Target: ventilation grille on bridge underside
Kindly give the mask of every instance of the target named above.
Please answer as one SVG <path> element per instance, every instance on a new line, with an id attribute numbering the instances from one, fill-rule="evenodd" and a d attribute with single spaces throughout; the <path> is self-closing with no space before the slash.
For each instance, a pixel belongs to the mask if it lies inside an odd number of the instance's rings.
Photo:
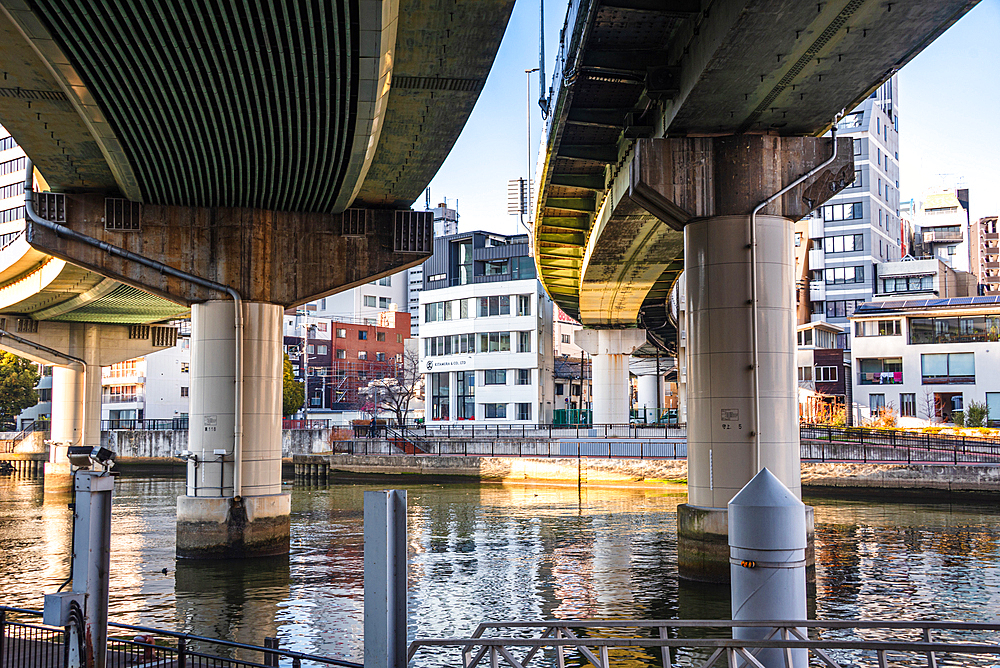
<path id="1" fill-rule="evenodd" d="M 37 333 L 38 327 L 38 321 L 30 318 L 17 318 L 16 331 L 19 333 Z"/>
<path id="2" fill-rule="evenodd" d="M 366 209 L 346 209 L 342 215 L 342 236 L 364 236 L 367 234 L 368 222 L 371 216 L 371 211 Z"/>
<path id="3" fill-rule="evenodd" d="M 141 229 L 141 221 L 142 207 L 141 203 L 119 198 L 105 198 L 105 217 L 104 221 L 106 230 L 129 231 L 136 231 Z"/>
<path id="4" fill-rule="evenodd" d="M 65 195 L 54 193 L 36 193 L 33 197 L 37 215 L 46 220 L 61 223 L 66 223 L 65 199 Z"/>
<path id="5" fill-rule="evenodd" d="M 400 76 L 392 79 L 391 86 L 394 88 L 428 90 L 441 90 L 471 92 L 477 92 L 482 89 L 483 81 L 476 79 Z"/>
<path id="6" fill-rule="evenodd" d="M 28 89 L 18 88 L 0 87 L 0 97 L 15 98 L 33 100 L 66 101 L 67 99 L 65 94 L 59 91 L 34 90 Z"/>
<path id="7" fill-rule="evenodd" d="M 176 344 L 177 336 L 177 328 L 173 327 L 165 327 L 155 326 L 151 328 L 152 341 L 151 342 L 154 347 L 172 347 Z"/>
<path id="8" fill-rule="evenodd" d="M 394 225 L 394 252 L 432 253 L 433 240 L 433 212 L 396 211 Z"/>

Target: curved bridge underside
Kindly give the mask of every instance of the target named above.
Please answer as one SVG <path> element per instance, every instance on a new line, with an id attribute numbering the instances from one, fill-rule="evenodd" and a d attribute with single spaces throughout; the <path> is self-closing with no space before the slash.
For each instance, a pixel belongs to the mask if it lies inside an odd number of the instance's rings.
<path id="1" fill-rule="evenodd" d="M 683 267 L 683 225 L 695 215 L 711 215 L 712 206 L 672 207 L 670 192 L 707 178 L 704 167 L 675 153 L 675 164 L 655 165 L 637 155 L 637 142 L 660 137 L 719 137 L 738 135 L 818 136 L 827 131 L 836 113 L 856 105 L 974 5 L 976 0 L 915 0 L 905 3 L 850 0 L 816 3 L 787 0 L 719 0 L 709 3 L 692 0 L 571 0 L 551 96 L 546 151 L 540 164 L 534 247 L 539 276 L 549 294 L 563 310 L 587 325 L 599 327 L 642 327 L 660 332 L 652 338 L 660 345 L 671 335 L 664 300 Z M 643 172 L 671 176 L 656 192 L 638 175 Z"/>
<path id="2" fill-rule="evenodd" d="M 130 200 L 162 205 L 244 207 L 278 211 L 339 212 L 351 205 L 408 206 L 432 178 L 464 125 L 489 72 L 513 4 L 512 0 L 440 3 L 429 0 L 222 0 L 146 3 L 139 0 L 0 0 L 0 57 L 6 70 L 0 86 L 0 118 L 56 191 L 118 190 Z"/>

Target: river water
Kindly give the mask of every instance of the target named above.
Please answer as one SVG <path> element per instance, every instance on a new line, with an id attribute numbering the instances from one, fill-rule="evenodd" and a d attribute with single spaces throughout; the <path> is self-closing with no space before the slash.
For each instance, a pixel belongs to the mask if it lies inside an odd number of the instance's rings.
<path id="1" fill-rule="evenodd" d="M 648 489 L 610 489 L 476 483 L 408 486 L 409 637 L 467 637 L 481 621 L 591 618 L 702 619 L 729 618 L 728 588 L 679 584 L 676 567 L 676 506 L 685 500 L 682 488 L 673 493 Z M 174 560 L 175 498 L 183 492 L 183 480 L 163 478 L 118 478 L 113 512 L 111 620 L 257 644 L 266 636 L 280 636 L 283 648 L 359 661 L 363 659 L 363 491 L 383 486 L 347 485 L 292 489 L 292 544 L 290 557 L 242 562 L 188 563 Z M 1000 508 L 990 505 L 806 499 L 815 507 L 817 580 L 809 614 L 820 619 L 927 619 L 997 622 L 1000 611 Z M 0 477 L 0 604 L 41 609 L 43 593 L 54 591 L 67 576 L 71 520 L 66 497 L 45 497 L 40 482 Z"/>

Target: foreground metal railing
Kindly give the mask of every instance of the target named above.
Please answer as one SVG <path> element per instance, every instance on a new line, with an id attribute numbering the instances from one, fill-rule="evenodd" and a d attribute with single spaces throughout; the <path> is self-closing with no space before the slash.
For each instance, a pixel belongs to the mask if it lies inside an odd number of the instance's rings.
<path id="1" fill-rule="evenodd" d="M 939 667 L 939 665 L 994 666 L 1000 656 L 1000 646 L 997 642 L 1000 625 L 953 622 L 860 621 L 761 621 L 745 622 L 722 620 L 552 620 L 540 622 L 501 622 L 480 624 L 471 638 L 415 639 L 409 646 L 407 659 L 411 663 L 421 650 L 439 651 L 450 648 L 460 653 L 462 668 L 474 668 L 481 665 L 527 668 L 531 665 L 580 665 L 588 662 L 596 668 L 609 668 L 616 663 L 629 666 L 660 663 L 664 667 L 712 668 L 716 666 L 766 668 L 760 658 L 762 651 L 771 650 L 767 668 L 791 668 L 794 653 L 807 652 L 809 664 L 831 668 L 855 668 L 861 666 L 886 667 L 892 665 Z M 761 640 L 732 639 L 732 628 L 762 628 Z M 781 657 L 775 666 L 774 655 Z"/>
<path id="2" fill-rule="evenodd" d="M 109 623 L 107 663 L 109 668 L 124 668 L 130 666 L 159 666 L 165 668 L 256 668 L 278 667 L 282 661 L 294 668 L 314 666 L 338 666 L 346 668 L 363 668 L 362 664 L 331 658 L 280 649 L 276 638 L 265 638 L 265 647 L 127 624 Z M 40 624 L 41 611 L 0 606 L 0 668 L 55 668 L 66 665 L 66 630 Z"/>

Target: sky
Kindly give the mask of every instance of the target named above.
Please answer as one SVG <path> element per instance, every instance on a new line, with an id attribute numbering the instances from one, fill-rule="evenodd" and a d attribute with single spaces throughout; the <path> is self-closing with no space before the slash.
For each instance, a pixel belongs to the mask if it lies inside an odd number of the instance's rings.
<path id="1" fill-rule="evenodd" d="M 944 185 L 965 184 L 970 190 L 971 219 L 1000 214 L 1000 47 L 1000 0 L 984 0 L 899 71 L 900 200 L 919 199 L 923 191 Z M 432 206 L 445 201 L 460 214 L 460 231 L 486 230 L 510 234 L 522 230 L 516 216 L 507 215 L 507 180 L 523 177 L 534 164 L 543 123 L 536 102 L 538 95 L 537 73 L 526 75 L 524 70 L 538 67 L 539 0 L 517 0 L 505 35 L 492 70 L 478 102 L 455 147 L 430 185 Z M 545 0 L 546 22 L 546 80 L 550 79 L 560 30 L 565 17 L 566 0 Z M 530 79 L 530 153 L 527 129 L 529 75 Z M 422 208 L 422 197 L 414 208 Z"/>

